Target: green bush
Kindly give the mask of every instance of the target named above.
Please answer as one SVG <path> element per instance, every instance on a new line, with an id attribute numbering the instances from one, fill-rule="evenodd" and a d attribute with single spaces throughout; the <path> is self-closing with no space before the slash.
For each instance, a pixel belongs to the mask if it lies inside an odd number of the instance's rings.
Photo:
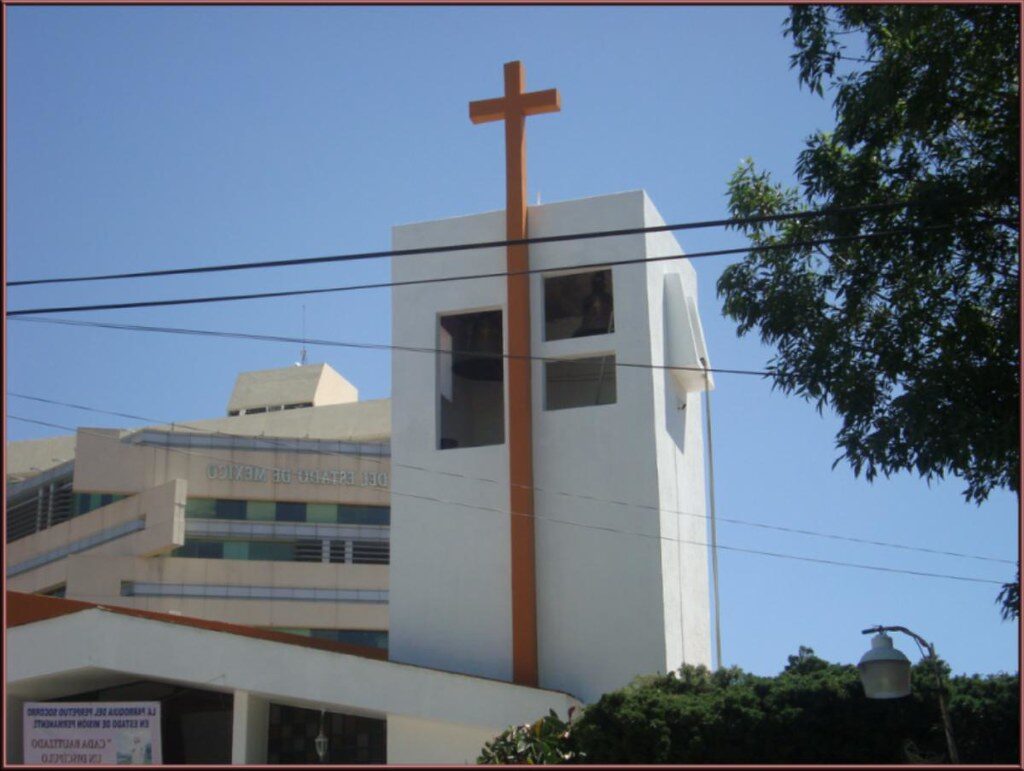
<path id="1" fill-rule="evenodd" d="M 552 713 L 533 724 L 510 728 L 483 749 L 479 763 L 650 763 L 876 763 L 945 762 L 947 753 L 932 662 L 922 662 L 912 669 L 912 695 L 906 699 L 874 700 L 865 698 L 856 667 L 825 662 L 803 646 L 777 677 L 761 677 L 733 668 L 710 672 L 703 666 L 685 666 L 675 674 L 640 677 L 624 689 L 604 695 L 570 725 Z M 963 676 L 948 678 L 948 667 L 939 661 L 948 684 L 950 715 L 962 763 L 1017 763 L 1019 754 L 1019 675 Z"/>

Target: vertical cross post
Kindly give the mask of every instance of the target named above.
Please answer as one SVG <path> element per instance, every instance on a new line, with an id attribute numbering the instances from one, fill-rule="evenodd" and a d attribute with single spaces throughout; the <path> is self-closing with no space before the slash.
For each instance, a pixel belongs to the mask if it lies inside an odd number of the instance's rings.
<path id="1" fill-rule="evenodd" d="M 538 664 L 533 479 L 531 370 L 530 365 L 530 308 L 528 247 L 524 244 L 510 244 L 507 248 L 508 408 L 508 430 L 510 501 L 512 648 L 513 682 L 535 686 L 538 682 Z M 525 116 L 560 110 L 560 95 L 553 89 L 525 94 L 525 73 L 521 61 L 504 64 L 504 97 L 470 102 L 469 111 L 472 123 L 505 120 L 507 193 L 506 216 L 506 238 L 510 241 L 526 239 L 528 235 L 525 138 Z"/>

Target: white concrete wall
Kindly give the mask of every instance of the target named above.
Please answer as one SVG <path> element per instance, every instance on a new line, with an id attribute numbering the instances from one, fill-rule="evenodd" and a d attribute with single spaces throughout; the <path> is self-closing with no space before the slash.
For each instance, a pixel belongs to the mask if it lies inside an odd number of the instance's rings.
<path id="1" fill-rule="evenodd" d="M 392 427 L 390 659 L 507 680 L 511 678 L 510 557 L 508 507 L 508 445 L 438 450 L 438 390 L 435 355 L 406 353 L 392 356 Z M 392 303 L 392 337 L 406 345 L 433 348 L 438 346 L 438 317 L 449 312 L 502 308 L 506 342 L 505 279 L 498 278 L 395 288 Z M 394 248 L 499 240 L 505 237 L 504 212 L 492 213 L 393 229 Z M 448 254 L 430 254 L 392 259 L 392 276 L 395 281 L 505 271 L 505 252 L 501 248 Z"/>
<path id="2" fill-rule="evenodd" d="M 538 361 L 533 368 L 534 410 L 534 457 L 540 681 L 544 686 L 570 691 L 587 702 L 627 683 L 636 675 L 663 670 L 665 657 L 662 619 L 657 464 L 653 430 L 652 379 L 649 369 L 616 367 L 616 403 L 552 411 L 544 411 L 544 365 Z M 644 267 L 628 265 L 611 267 L 615 326 L 612 334 L 544 342 L 543 275 L 531 276 L 533 352 L 546 358 L 614 353 L 617 362 L 648 364 L 650 330 Z M 530 210 L 530 235 L 536 237 L 577 232 L 643 227 L 643 193 L 633 192 L 537 207 Z M 559 269 L 598 261 L 643 258 L 644 238 L 635 236 L 531 246 L 531 267 Z"/>
<path id="3" fill-rule="evenodd" d="M 588 701 L 628 683 L 635 675 L 672 670 L 682 662 L 707 663 L 707 581 L 704 551 L 677 538 L 705 542 L 699 400 L 693 394 L 680 411 L 664 370 L 618 367 L 616 404 L 544 411 L 544 365 L 533 364 L 534 458 L 540 676 L 541 686 L 568 691 Z M 436 449 L 437 382 L 433 355 L 393 357 L 391 659 L 504 678 L 510 678 L 510 629 L 507 446 L 440 451 Z M 681 271 L 688 291 L 696 292 L 692 267 L 676 262 L 612 267 L 616 331 L 612 334 L 544 342 L 543 277 L 531 275 L 532 354 L 550 357 L 614 354 L 619 363 L 664 364 L 663 289 L 665 271 Z M 436 348 L 438 314 L 505 306 L 505 278 L 395 288 L 392 336 L 418 346 Z M 531 237 L 663 224 L 644 193 L 639 191 L 530 208 Z M 589 263 L 682 252 L 670 234 L 544 244 L 531 247 L 531 267 L 558 270 Z M 395 249 L 502 239 L 504 212 L 493 213 L 395 228 L 393 242 Z M 504 271 L 503 249 L 394 258 L 394 281 L 423 277 Z"/>
<path id="4" fill-rule="evenodd" d="M 437 720 L 426 720 L 388 714 L 387 723 L 387 764 L 474 764 L 484 745 L 495 737 L 500 731 L 461 724 L 448 723 Z"/>
<path id="5" fill-rule="evenodd" d="M 261 719 L 258 700 L 386 719 L 397 721 L 394 762 L 465 763 L 471 746 L 481 739 L 475 750 L 510 725 L 534 721 L 552 709 L 564 718 L 579 703 L 566 694 L 422 668 L 147 619 L 94 608 L 13 628 L 7 631 L 7 699 L 42 700 L 83 691 L 86 680 L 75 673 L 93 673 L 117 680 L 125 678 L 152 679 L 232 693 L 247 692 L 247 715 L 238 715 L 234 724 L 255 732 Z M 246 735 L 235 748 L 234 757 L 245 754 L 259 756 L 259 737 Z"/>
<path id="6" fill-rule="evenodd" d="M 697 392 L 684 393 L 668 370 L 652 370 L 654 423 L 660 505 L 661 561 L 663 581 L 662 614 L 666 644 L 664 671 L 676 670 L 682 663 L 711 665 L 710 616 L 707 557 L 708 527 L 706 515 L 702 395 Z M 660 365 L 681 363 L 669 356 L 666 306 L 666 275 L 679 274 L 686 298 L 697 302 L 697 284 L 695 271 L 688 260 L 650 262 L 645 266 L 650 320 L 650 363 Z M 647 257 L 657 257 L 681 254 L 683 250 L 672 233 L 654 233 L 645 235 Z M 644 227 L 652 227 L 666 224 L 650 200 L 644 195 Z"/>
<path id="7" fill-rule="evenodd" d="M 233 711 L 231 763 L 235 765 L 246 764 L 263 764 L 267 763 L 269 722 L 269 701 L 243 690 L 235 690 L 233 697 Z"/>

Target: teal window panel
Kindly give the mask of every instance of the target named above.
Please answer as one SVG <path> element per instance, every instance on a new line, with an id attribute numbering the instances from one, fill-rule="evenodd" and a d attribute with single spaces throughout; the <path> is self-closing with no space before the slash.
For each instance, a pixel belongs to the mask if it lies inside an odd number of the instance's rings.
<path id="1" fill-rule="evenodd" d="M 215 518 L 215 500 L 207 498 L 189 498 L 186 503 L 185 514 L 186 518 Z"/>
<path id="2" fill-rule="evenodd" d="M 308 503 L 306 506 L 306 521 L 311 522 L 316 522 L 333 523 L 337 522 L 337 504 L 328 504 Z"/>
<path id="3" fill-rule="evenodd" d="M 377 525 L 390 526 L 390 507 L 368 506 L 356 506 L 340 504 L 337 507 L 337 522 L 342 524 L 363 525 Z"/>
<path id="4" fill-rule="evenodd" d="M 250 548 L 252 543 L 248 541 L 225 541 L 223 547 L 223 558 L 228 559 L 250 559 Z"/>
<path id="5" fill-rule="evenodd" d="M 248 501 L 246 508 L 246 518 L 249 520 L 254 520 L 273 521 L 275 518 L 276 504 L 272 501 Z"/>
<path id="6" fill-rule="evenodd" d="M 256 560 L 286 561 L 290 561 L 294 560 L 295 552 L 294 542 L 254 541 L 250 542 L 249 555 L 249 559 Z"/>

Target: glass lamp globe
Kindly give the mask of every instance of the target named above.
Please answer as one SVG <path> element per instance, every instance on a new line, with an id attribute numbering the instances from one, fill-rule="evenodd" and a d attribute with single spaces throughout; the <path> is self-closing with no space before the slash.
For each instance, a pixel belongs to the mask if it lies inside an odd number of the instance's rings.
<path id="1" fill-rule="evenodd" d="M 890 699 L 908 696 L 911 692 L 910 661 L 903 653 L 893 647 L 892 639 L 886 633 L 880 633 L 872 638 L 870 650 L 864 654 L 857 665 L 866 696 L 875 699 Z"/>
<path id="2" fill-rule="evenodd" d="M 315 738 L 314 743 L 316 753 L 321 763 L 325 761 L 328 749 L 328 738 L 323 733 L 321 728 L 321 733 Z"/>

